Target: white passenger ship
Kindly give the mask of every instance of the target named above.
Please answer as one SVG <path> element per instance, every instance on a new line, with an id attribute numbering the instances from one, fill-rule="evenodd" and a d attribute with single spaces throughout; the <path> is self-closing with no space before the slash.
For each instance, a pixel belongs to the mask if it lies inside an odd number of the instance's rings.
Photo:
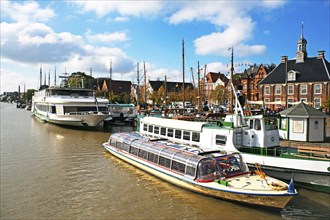
<path id="1" fill-rule="evenodd" d="M 61 125 L 76 126 L 83 126 L 94 127 L 100 124 L 101 122 L 110 117 L 107 104 L 109 100 L 101 98 L 96 98 L 91 89 L 80 88 L 56 87 L 49 87 L 36 92 L 34 94 L 31 111 L 36 117 L 44 121 Z"/>
<path id="2" fill-rule="evenodd" d="M 110 153 L 123 160 L 147 172 L 173 184 L 186 189 L 209 196 L 247 204 L 279 209 L 284 207 L 297 193 L 293 186 L 293 182 L 288 185 L 281 181 L 268 176 L 261 172 L 250 172 L 242 159 L 241 155 L 237 153 L 228 153 L 223 151 L 213 152 L 203 152 L 199 149 L 182 145 L 173 144 L 164 140 L 147 138 L 137 133 L 131 132 L 129 133 L 115 133 L 111 135 L 108 141 L 103 145 Z M 194 137 L 198 138 L 198 135 Z"/>
<path id="3" fill-rule="evenodd" d="M 187 121 L 156 117 L 144 117 L 139 119 L 138 128 L 141 134 L 154 138 L 164 138 L 174 143 L 180 143 L 199 147 L 202 151 L 223 150 L 237 151 L 241 153 L 246 163 L 251 167 L 255 167 L 256 163 L 260 164 L 263 170 L 268 174 L 277 178 L 290 180 L 294 174 L 294 180 L 303 186 L 323 191 L 330 192 L 330 158 L 324 157 L 309 159 L 307 156 L 303 157 L 299 156 L 298 148 L 283 147 L 279 146 L 279 133 L 277 127 L 277 119 L 260 116 L 246 118 L 248 123 L 243 123 L 241 115 L 232 116 L 231 114 L 225 121 L 216 123 L 205 122 Z"/>

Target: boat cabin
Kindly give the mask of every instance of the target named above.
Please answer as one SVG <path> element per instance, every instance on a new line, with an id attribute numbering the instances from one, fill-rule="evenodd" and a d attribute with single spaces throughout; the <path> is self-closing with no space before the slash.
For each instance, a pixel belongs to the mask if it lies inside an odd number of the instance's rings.
<path id="1" fill-rule="evenodd" d="M 225 152 L 221 152 L 209 154 L 197 153 L 201 151 L 197 149 L 182 145 L 178 145 L 160 140 L 154 140 L 141 136 L 136 133 L 115 133 L 110 136 L 108 143 L 113 147 L 125 154 L 129 154 L 131 156 L 136 157 L 148 163 L 150 163 L 171 171 L 176 174 L 184 176 L 187 178 L 201 182 L 211 182 L 222 177 L 229 178 L 237 175 L 246 174 L 248 171 L 248 167 L 244 164 L 240 154 L 228 154 Z"/>
<path id="2" fill-rule="evenodd" d="M 215 123 L 178 120 L 156 117 L 145 117 L 141 118 L 138 127 L 138 131 L 147 136 L 154 138 L 165 138 L 170 141 L 176 143 L 181 143 L 186 144 L 200 148 L 202 151 L 223 150 L 237 152 L 240 147 L 251 147 L 265 148 L 279 145 L 279 137 L 276 117 L 264 117 L 261 115 L 246 118 L 246 123 L 241 122 L 241 125 L 236 127 L 234 122 L 229 122 L 227 121 Z"/>

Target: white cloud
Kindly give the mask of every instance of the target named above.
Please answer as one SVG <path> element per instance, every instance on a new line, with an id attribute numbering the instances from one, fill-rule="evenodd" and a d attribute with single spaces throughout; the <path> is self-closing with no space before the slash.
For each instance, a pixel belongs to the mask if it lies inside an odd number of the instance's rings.
<path id="1" fill-rule="evenodd" d="M 102 17 L 109 13 L 118 13 L 124 16 L 139 16 L 148 17 L 156 15 L 161 10 L 164 3 L 160 1 L 103 1 L 74 1 L 74 4 L 79 7 L 82 13 L 89 12 L 95 12 L 98 17 Z"/>
<path id="2" fill-rule="evenodd" d="M 45 8 L 40 8 L 40 5 L 35 1 L 23 1 L 22 3 L 12 2 L 5 0 L 1 0 L 1 12 L 2 16 L 10 18 L 15 21 L 22 22 L 45 22 L 55 16 L 55 12 L 51 9 L 49 7 Z"/>
<path id="3" fill-rule="evenodd" d="M 223 1 L 200 1 L 192 3 L 187 2 L 175 13 L 168 17 L 168 22 L 171 24 L 177 25 L 184 22 L 201 21 L 206 21 L 215 25 L 217 31 L 204 35 L 194 40 L 195 50 L 196 55 L 207 55 L 228 56 L 228 48 L 233 46 L 237 49 L 235 54 L 239 56 L 254 55 L 259 55 L 265 52 L 267 46 L 263 45 L 249 45 L 248 41 L 253 38 L 253 34 L 255 26 L 255 23 L 249 14 L 251 10 L 256 10 L 259 3 L 264 8 L 274 8 L 282 6 L 285 2 L 283 1 L 272 1 L 271 3 L 268 1 L 259 2 L 255 1 L 247 2 L 241 3 L 243 2 Z"/>
<path id="4" fill-rule="evenodd" d="M 121 42 L 128 41 L 127 36 L 125 32 L 118 32 L 120 31 L 110 33 L 92 34 L 91 35 L 91 30 L 88 30 L 86 34 L 87 39 L 91 42 L 101 42 L 106 43 Z"/>

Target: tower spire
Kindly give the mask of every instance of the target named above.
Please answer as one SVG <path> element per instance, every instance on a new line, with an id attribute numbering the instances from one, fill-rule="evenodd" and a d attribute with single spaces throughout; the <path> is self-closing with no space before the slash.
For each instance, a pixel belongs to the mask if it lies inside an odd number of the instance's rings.
<path id="1" fill-rule="evenodd" d="M 302 20 L 301 29 L 301 39 L 305 38 L 304 37 L 304 31 L 303 26 L 304 22 Z"/>

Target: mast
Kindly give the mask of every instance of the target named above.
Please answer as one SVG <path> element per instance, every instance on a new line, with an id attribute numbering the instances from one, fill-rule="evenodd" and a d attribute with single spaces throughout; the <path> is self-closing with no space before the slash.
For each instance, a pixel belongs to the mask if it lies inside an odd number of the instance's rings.
<path id="1" fill-rule="evenodd" d="M 198 77 L 198 97 L 197 95 L 198 99 L 198 112 L 201 112 L 201 102 L 200 104 L 201 100 L 201 93 L 200 89 L 201 91 L 200 85 L 201 87 L 200 82 L 200 69 L 199 62 L 198 60 L 198 65 L 197 69 L 198 67 L 198 73 L 197 71 Z"/>
<path id="2" fill-rule="evenodd" d="M 145 108 L 147 105 L 147 88 L 146 75 L 145 62 L 144 63 L 144 84 L 145 86 L 144 91 L 145 105 L 146 105 Z"/>
<path id="3" fill-rule="evenodd" d="M 55 66 L 54 79 L 54 87 L 56 87 L 56 68 Z"/>
<path id="4" fill-rule="evenodd" d="M 50 71 L 49 69 L 48 80 L 48 86 L 50 86 Z"/>
<path id="5" fill-rule="evenodd" d="M 40 83 L 39 88 L 41 88 L 42 82 L 42 66 L 40 66 L 40 74 L 39 79 L 40 77 Z"/>
<path id="6" fill-rule="evenodd" d="M 139 96 L 139 85 L 140 81 L 139 76 L 139 63 L 137 63 L 137 106 L 141 105 L 140 104 L 139 99 L 140 94 Z"/>
<path id="7" fill-rule="evenodd" d="M 184 55 L 184 39 L 182 39 L 182 67 L 183 83 L 182 87 L 183 101 L 183 108 L 185 108 L 185 70 Z"/>
<path id="8" fill-rule="evenodd" d="M 234 97 L 233 92 L 234 92 L 233 90 L 233 86 L 230 85 L 231 90 L 230 88 L 229 101 L 229 113 L 233 113 L 233 99 Z M 233 61 L 233 47 L 229 48 L 230 51 L 231 49 L 231 69 L 230 76 L 231 78 L 229 82 L 232 84 L 233 84 L 233 74 L 234 70 Z"/>
<path id="9" fill-rule="evenodd" d="M 109 79 L 110 77 L 109 82 L 109 99 L 111 102 L 111 97 L 112 83 L 112 61 L 110 58 L 110 62 L 109 75 Z"/>
<path id="10" fill-rule="evenodd" d="M 165 92 L 164 90 L 165 94 L 165 112 L 164 112 L 166 117 L 167 113 L 167 78 L 165 74 L 165 78 L 164 85 L 165 83 L 164 88 Z"/>

